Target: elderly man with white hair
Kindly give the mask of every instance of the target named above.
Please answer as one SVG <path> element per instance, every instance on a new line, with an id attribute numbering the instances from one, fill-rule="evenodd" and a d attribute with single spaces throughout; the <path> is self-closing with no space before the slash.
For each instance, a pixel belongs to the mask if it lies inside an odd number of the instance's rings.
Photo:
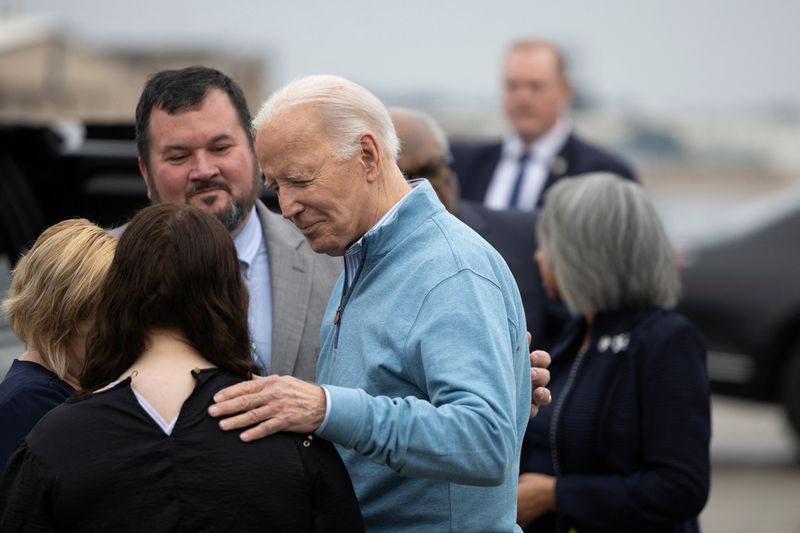
<path id="1" fill-rule="evenodd" d="M 241 438 L 248 441 L 278 431 L 312 432 L 335 443 L 349 469 L 368 531 L 520 531 L 515 522 L 519 453 L 531 406 L 531 376 L 523 308 L 516 285 L 500 254 L 443 208 L 427 181 L 407 182 L 396 163 L 399 143 L 386 108 L 374 95 L 355 83 L 335 76 L 312 76 L 292 82 L 267 100 L 254 120 L 256 153 L 269 186 L 277 192 L 283 215 L 301 229 L 313 251 L 344 257 L 345 271 L 335 286 L 323 322 L 316 385 L 285 376 L 259 378 L 219 392 L 209 412 L 214 416 L 228 416 L 219 423 L 224 430 L 248 427 Z M 534 404 L 549 402 L 549 391 L 541 387 L 534 390 Z M 550 374 L 540 369 L 535 385 L 545 385 Z"/>

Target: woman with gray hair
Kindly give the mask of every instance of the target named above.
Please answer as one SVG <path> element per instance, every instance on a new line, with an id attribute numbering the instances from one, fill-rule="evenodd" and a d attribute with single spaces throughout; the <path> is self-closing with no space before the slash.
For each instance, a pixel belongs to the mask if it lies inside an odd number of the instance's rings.
<path id="1" fill-rule="evenodd" d="M 705 346 L 693 326 L 671 309 L 679 299 L 680 285 L 673 250 L 647 193 L 637 184 L 606 174 L 593 174 L 561 181 L 548 192 L 537 225 L 539 248 L 535 255 L 548 297 L 561 300 L 576 317 L 553 347 L 550 386 L 555 402 L 530 421 L 523 445 L 519 483 L 518 522 L 528 531 L 570 531 L 591 532 L 620 531 L 699 531 L 697 517 L 706 503 L 709 487 L 710 408 Z"/>

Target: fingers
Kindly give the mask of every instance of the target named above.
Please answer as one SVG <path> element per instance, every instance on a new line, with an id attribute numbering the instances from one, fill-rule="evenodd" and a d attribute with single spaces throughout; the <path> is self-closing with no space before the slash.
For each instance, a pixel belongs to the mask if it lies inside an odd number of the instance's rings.
<path id="1" fill-rule="evenodd" d="M 260 439 L 269 435 L 276 433 L 285 429 L 284 425 L 276 418 L 272 418 L 261 423 L 256 426 L 245 431 L 240 435 L 240 439 L 244 442 L 249 442 Z"/>
<path id="2" fill-rule="evenodd" d="M 215 403 L 209 407 L 208 413 L 213 417 L 217 417 L 236 414 L 255 409 L 265 404 L 267 400 L 264 395 L 264 392 L 269 390 L 270 384 L 276 380 L 278 376 L 271 376 L 264 378 L 258 378 L 243 382 L 221 390 L 214 397 Z"/>
<path id="3" fill-rule="evenodd" d="M 530 353 L 531 371 L 531 382 L 533 389 L 530 413 L 531 417 L 537 416 L 540 405 L 543 406 L 550 404 L 552 400 L 551 393 L 546 387 L 550 380 L 550 371 L 546 368 L 550 366 L 551 360 L 549 353 L 542 350 L 535 350 Z"/>
<path id="4" fill-rule="evenodd" d="M 529 347 L 532 341 L 532 334 L 528 331 L 526 331 L 527 339 L 527 344 Z"/>
<path id="5" fill-rule="evenodd" d="M 547 368 L 550 366 L 551 360 L 550 354 L 548 352 L 541 350 L 534 350 L 530 355 L 530 361 L 532 367 L 541 368 Z"/>
<path id="6" fill-rule="evenodd" d="M 278 414 L 270 403 L 265 403 L 264 405 L 252 408 L 244 411 L 239 414 L 221 419 L 218 426 L 225 431 L 244 428 L 248 428 L 266 421 L 273 421 L 271 425 L 278 425 L 276 418 Z"/>
<path id="7" fill-rule="evenodd" d="M 548 405 L 552 402 L 552 396 L 548 388 L 542 387 L 538 387 L 533 390 L 530 411 L 530 418 L 537 416 L 540 407 Z"/>
<path id="8" fill-rule="evenodd" d="M 251 394 L 261 390 L 264 385 L 264 381 L 274 376 L 267 377 L 253 376 L 250 380 L 241 382 L 221 390 L 215 394 L 213 399 L 217 403 L 246 394 Z"/>
<path id="9" fill-rule="evenodd" d="M 542 368 L 531 368 L 531 382 L 534 387 L 544 387 L 549 383 L 550 379 L 550 374 L 549 370 Z"/>
<path id="10" fill-rule="evenodd" d="M 208 412 L 212 417 L 226 417 L 219 421 L 219 427 L 224 431 L 247 428 L 241 436 L 243 441 L 251 441 L 279 431 L 312 432 L 320 425 L 324 417 L 326 404 L 324 392 L 321 387 L 286 376 L 281 377 L 274 375 L 238 385 L 222 390 L 214 397 L 223 399 L 209 407 Z M 233 395 L 238 392 L 238 396 Z"/>
<path id="11" fill-rule="evenodd" d="M 549 405 L 552 401 L 552 397 L 551 393 L 548 388 L 542 387 L 537 387 L 533 392 L 533 403 L 539 406 L 544 406 Z"/>

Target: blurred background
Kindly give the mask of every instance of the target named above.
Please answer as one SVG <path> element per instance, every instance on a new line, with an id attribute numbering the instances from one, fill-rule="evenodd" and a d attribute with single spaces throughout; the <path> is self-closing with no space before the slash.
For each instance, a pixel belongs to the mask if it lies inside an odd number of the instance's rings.
<path id="1" fill-rule="evenodd" d="M 795 0 L 679 0 L 653 3 L 628 0 L 546 2 L 510 1 L 492 4 L 477 0 L 380 2 L 361 0 L 286 2 L 196 0 L 190 3 L 147 0 L 125 3 L 94 0 L 0 0 L 0 291 L 7 291 L 9 265 L 45 225 L 79 214 L 109 225 L 124 221 L 133 206 L 146 202 L 131 140 L 134 107 L 146 77 L 157 70 L 203 63 L 221 69 L 242 84 L 253 108 L 280 85 L 305 74 L 337 73 L 365 85 L 388 104 L 419 108 L 435 116 L 453 139 L 494 138 L 507 131 L 501 106 L 500 66 L 508 43 L 521 37 L 538 36 L 553 40 L 565 48 L 576 93 L 573 116 L 578 133 L 625 156 L 653 194 L 681 258 L 686 289 L 681 310 L 699 325 L 710 347 L 709 366 L 714 388 L 713 482 L 710 502 L 701 517 L 705 532 L 800 531 L 800 191 L 800 72 L 798 68 L 800 3 Z M 2 318 L 0 322 L 0 376 L 21 348 Z"/>

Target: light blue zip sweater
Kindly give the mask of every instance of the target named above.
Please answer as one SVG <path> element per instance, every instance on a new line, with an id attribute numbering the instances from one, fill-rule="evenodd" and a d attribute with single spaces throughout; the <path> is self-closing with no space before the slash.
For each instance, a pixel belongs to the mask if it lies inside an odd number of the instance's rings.
<path id="1" fill-rule="evenodd" d="M 498 253 L 469 228 L 445 211 L 427 181 L 410 191 L 392 221 L 368 233 L 362 242 L 367 249 L 363 265 L 335 325 L 337 310 L 343 302 L 343 274 L 334 288 L 322 327 L 322 346 L 317 369 L 317 382 L 327 386 L 331 401 L 329 417 L 320 435 L 336 443 L 352 478 L 368 532 L 519 532 L 515 523 L 519 453 L 529 414 L 531 389 L 524 313 L 518 290 L 506 265 Z"/>

